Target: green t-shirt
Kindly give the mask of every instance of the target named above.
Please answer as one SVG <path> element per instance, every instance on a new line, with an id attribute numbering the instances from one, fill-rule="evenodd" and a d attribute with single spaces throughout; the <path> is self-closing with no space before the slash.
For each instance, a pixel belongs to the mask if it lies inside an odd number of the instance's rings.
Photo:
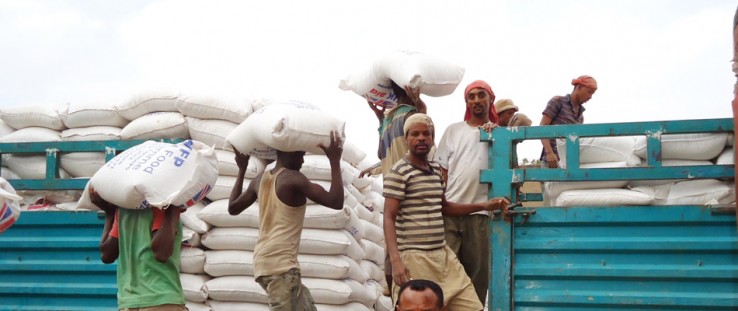
<path id="1" fill-rule="evenodd" d="M 118 212 L 119 255 L 117 268 L 118 302 L 118 309 L 148 307 L 166 304 L 185 304 L 185 301 L 179 275 L 180 267 L 180 254 L 182 235 L 182 225 L 179 221 L 173 254 L 164 264 L 157 261 L 151 248 L 153 213 L 150 209 L 133 210 L 120 208 Z"/>

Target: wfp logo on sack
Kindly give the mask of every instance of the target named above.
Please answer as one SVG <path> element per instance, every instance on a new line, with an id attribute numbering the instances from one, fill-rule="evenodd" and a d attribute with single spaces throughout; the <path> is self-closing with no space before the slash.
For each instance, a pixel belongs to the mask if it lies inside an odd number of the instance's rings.
<path id="1" fill-rule="evenodd" d="M 181 167 L 185 162 L 191 153 L 193 144 L 192 140 L 188 140 L 181 143 L 177 144 L 178 150 L 174 151 L 170 150 L 164 150 L 163 153 L 153 159 L 143 170 L 145 172 L 149 174 L 154 174 L 155 168 L 160 166 L 162 162 L 165 162 L 168 158 L 173 158 L 173 163 L 175 167 Z M 159 150 L 154 151 L 156 154 Z M 175 156 L 175 152 L 177 153 Z"/>

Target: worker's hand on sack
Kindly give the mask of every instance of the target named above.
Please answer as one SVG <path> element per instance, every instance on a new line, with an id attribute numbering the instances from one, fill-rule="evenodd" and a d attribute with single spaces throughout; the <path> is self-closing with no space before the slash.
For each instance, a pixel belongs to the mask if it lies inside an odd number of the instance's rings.
<path id="1" fill-rule="evenodd" d="M 243 169 L 244 170 L 247 168 L 249 160 L 250 160 L 250 156 L 246 154 L 244 154 L 234 149 L 235 157 L 235 161 L 239 169 Z"/>
<path id="2" fill-rule="evenodd" d="M 415 107 L 417 108 L 418 112 L 423 113 L 427 113 L 427 107 L 425 103 L 420 98 L 420 88 L 412 88 L 408 86 L 407 85 L 404 89 Z"/>
<path id="3" fill-rule="evenodd" d="M 328 146 L 323 145 L 322 143 L 317 146 L 323 150 L 330 161 L 340 161 L 343 150 L 343 142 L 340 136 L 337 131 L 331 131 L 330 136 L 330 145 Z"/>
<path id="4" fill-rule="evenodd" d="M 374 104 L 371 100 L 367 99 L 367 102 L 370 108 L 375 114 L 380 123 L 382 122 L 384 118 L 385 106 L 381 106 L 381 108 Z"/>
<path id="5" fill-rule="evenodd" d="M 114 214 L 117 207 L 113 204 L 103 199 L 91 184 L 89 187 L 89 193 L 90 201 L 107 214 Z"/>
<path id="6" fill-rule="evenodd" d="M 367 168 L 361 171 L 359 175 L 359 178 L 362 178 L 366 176 L 370 176 L 372 171 L 373 167 L 369 167 L 371 168 Z"/>

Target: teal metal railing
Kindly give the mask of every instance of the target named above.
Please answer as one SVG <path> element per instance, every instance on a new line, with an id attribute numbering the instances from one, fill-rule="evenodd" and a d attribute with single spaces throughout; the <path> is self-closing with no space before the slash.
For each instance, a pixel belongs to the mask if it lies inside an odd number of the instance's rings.
<path id="1" fill-rule="evenodd" d="M 491 222 L 492 275 L 489 290 L 489 310 L 612 310 L 635 309 L 684 310 L 738 310 L 738 238 L 735 227 L 735 213 L 720 213 L 708 207 L 681 206 L 595 206 L 562 208 L 548 206 L 535 209 L 521 208 Z M 661 166 L 661 135 L 668 134 L 734 132 L 733 119 L 707 119 L 670 121 L 498 128 L 490 134 L 481 131 L 481 140 L 489 142 L 489 169 L 481 172 L 480 181 L 490 184 L 489 197 L 507 196 L 514 202 L 540 200 L 541 194 L 518 195 L 517 190 L 524 182 L 677 179 L 735 179 L 735 165 Z M 632 136 L 645 135 L 648 141 L 646 167 L 582 169 L 579 164 L 579 140 L 584 137 Z M 526 140 L 545 139 L 566 138 L 566 169 L 532 168 L 517 168 L 516 145 Z"/>

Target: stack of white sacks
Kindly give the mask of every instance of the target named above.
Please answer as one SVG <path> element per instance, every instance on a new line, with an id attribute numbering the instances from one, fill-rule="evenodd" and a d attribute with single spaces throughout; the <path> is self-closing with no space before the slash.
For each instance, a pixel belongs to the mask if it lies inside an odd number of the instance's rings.
<path id="1" fill-rule="evenodd" d="M 225 140 L 226 136 L 253 112 L 253 106 L 262 106 L 269 102 L 223 100 L 215 97 L 179 95 L 175 92 L 144 92 L 119 105 L 65 104 L 60 107 L 44 106 L 29 106 L 5 108 L 0 111 L 0 142 L 77 141 L 165 138 L 191 138 L 216 148 L 219 176 L 206 201 L 189 208 L 182 216 L 185 239 L 181 257 L 182 283 L 190 310 L 267 310 L 266 294 L 254 280 L 252 262 L 254 245 L 258 236 L 258 202 L 238 216 L 230 216 L 227 211 L 228 198 L 238 172 L 232 147 Z M 345 196 L 344 210 L 334 210 L 312 203 L 307 209 L 299 256 L 305 285 L 311 290 L 319 310 L 374 310 L 384 285 L 384 241 L 381 212 L 383 205 L 381 178 L 358 178 L 359 168 L 368 166 L 366 154 L 350 142 L 346 142 L 341 164 Z M 2 177 L 9 179 L 36 179 L 45 178 L 45 155 L 20 156 L 3 155 Z M 99 152 L 62 154 L 60 173 L 62 177 L 91 177 L 104 164 L 105 155 Z M 35 210 L 75 209 L 82 191 L 36 191 L 21 193 L 27 199 L 24 208 L 28 210 L 38 198 L 47 203 Z M 311 180 L 326 187 L 330 185 L 330 169 L 326 156 L 307 154 L 302 172 Z M 249 181 L 266 168 L 266 160 L 251 157 L 244 187 L 248 186 Z M 380 305 L 387 305 L 385 296 Z"/>
<path id="2" fill-rule="evenodd" d="M 544 182 L 544 205 L 567 206 L 610 205 L 684 205 L 727 204 L 735 202 L 735 192 L 734 181 L 707 179 L 693 180 L 652 180 L 573 182 Z M 671 134 L 662 136 L 662 166 L 719 165 L 734 165 L 732 136 L 725 133 L 700 133 L 698 134 Z M 612 168 L 646 166 L 646 136 L 629 137 L 580 138 L 580 168 Z M 566 158 L 565 141 L 559 138 L 560 165 L 565 168 Z"/>

